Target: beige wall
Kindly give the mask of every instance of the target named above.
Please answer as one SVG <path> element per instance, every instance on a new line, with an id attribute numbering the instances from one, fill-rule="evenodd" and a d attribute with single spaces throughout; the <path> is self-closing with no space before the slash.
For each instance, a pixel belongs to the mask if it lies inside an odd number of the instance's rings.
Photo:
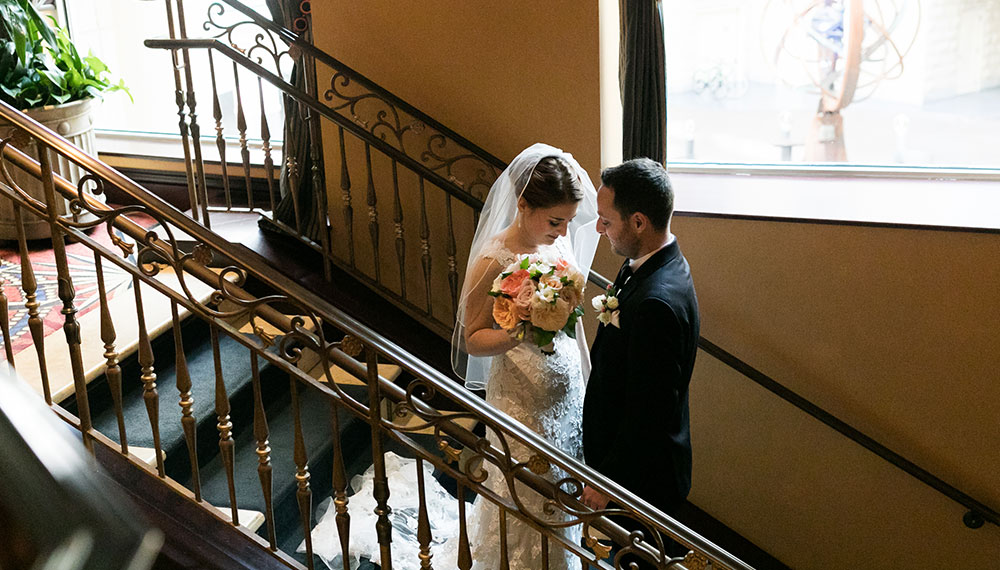
<path id="1" fill-rule="evenodd" d="M 361 2 L 326 2 L 313 4 L 316 45 L 505 162 L 534 142 L 543 141 L 573 153 L 590 173 L 599 174 L 601 147 L 598 2 L 574 0 L 541 3 L 532 1 L 500 2 L 453 0 L 430 3 L 407 3 L 380 0 Z M 369 276 L 375 276 L 375 250 L 381 252 L 378 264 L 382 280 L 401 294 L 402 282 L 394 242 L 394 185 L 389 159 L 372 151 L 372 182 L 377 203 L 375 210 L 381 228 L 376 249 L 369 232 L 368 183 L 364 144 L 347 134 L 345 154 L 350 176 L 357 267 Z M 447 272 L 450 236 L 444 192 L 428 183 L 425 189 L 430 234 L 432 313 L 439 321 L 452 322 L 452 302 Z M 398 178 L 403 215 L 406 298 L 423 306 L 425 294 L 420 244 L 421 208 L 417 175 L 399 167 Z M 344 199 L 339 185 L 342 161 L 336 128 L 327 121 L 324 136 L 331 220 L 344 220 Z M 475 224 L 472 209 L 452 199 L 452 216 L 460 285 Z M 333 249 L 343 257 L 348 253 L 346 224 L 334 224 Z M 330 70 L 320 69 L 319 89 L 329 86 Z"/>
<path id="2" fill-rule="evenodd" d="M 703 336 L 987 505 L 1000 506 L 1000 430 L 996 429 L 1000 396 L 1000 235 L 703 218 L 678 216 L 673 225 L 692 268 L 700 301 Z M 692 386 L 692 437 L 696 457 L 692 501 L 794 568 L 938 568 L 943 560 L 952 568 L 996 568 L 1000 553 L 1000 531 L 993 524 L 972 531 L 961 524 L 964 509 L 701 352 Z"/>

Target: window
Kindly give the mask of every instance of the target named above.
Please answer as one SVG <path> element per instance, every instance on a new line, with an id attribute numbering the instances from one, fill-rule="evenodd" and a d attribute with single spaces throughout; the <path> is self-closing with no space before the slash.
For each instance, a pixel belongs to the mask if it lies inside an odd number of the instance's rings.
<path id="1" fill-rule="evenodd" d="M 74 40 L 83 52 L 91 50 L 107 63 L 113 75 L 124 79 L 134 99 L 134 103 L 123 93 L 109 94 L 101 107 L 96 122 L 101 139 L 124 140 L 130 145 L 135 139 L 172 141 L 179 136 L 179 119 L 175 96 L 175 84 L 170 51 L 145 48 L 143 40 L 155 37 L 168 38 L 165 2 L 106 0 L 73 0 L 66 2 L 67 16 Z M 190 54 L 197 101 L 196 110 L 205 145 L 216 136 L 208 58 L 205 50 L 192 50 Z M 216 29 L 206 30 L 204 26 L 211 9 L 213 19 L 224 25 L 247 19 L 233 9 L 209 0 L 186 0 L 184 4 L 188 37 L 210 37 L 220 32 Z M 239 140 L 240 136 L 237 126 L 237 102 L 233 66 L 229 59 L 215 55 L 217 88 L 223 115 L 224 136 L 230 142 Z M 240 92 L 247 122 L 247 135 L 252 147 L 259 147 L 261 135 L 261 102 L 256 78 L 246 70 L 239 72 Z M 264 84 L 264 106 L 273 145 L 282 138 L 283 112 L 280 95 L 276 89 Z M 269 17 L 265 0 L 243 0 L 246 5 Z M 180 144 L 160 146 L 164 154 L 180 154 Z M 238 153 L 227 155 L 228 160 L 238 160 Z M 148 154 L 159 154 L 154 148 Z"/>
<path id="2" fill-rule="evenodd" d="M 1000 1 L 983 0 L 663 0 L 668 82 L 668 159 L 672 165 L 719 163 L 728 165 L 847 166 L 902 167 L 910 169 L 996 169 L 1000 164 L 1000 41 Z M 820 114 L 821 88 L 827 92 L 826 108 L 840 112 Z M 852 42 L 856 30 L 863 30 L 862 41 Z"/>

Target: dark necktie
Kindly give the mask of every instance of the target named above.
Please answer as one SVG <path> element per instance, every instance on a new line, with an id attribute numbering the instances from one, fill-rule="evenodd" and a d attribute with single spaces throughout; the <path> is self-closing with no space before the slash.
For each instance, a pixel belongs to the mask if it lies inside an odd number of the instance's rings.
<path id="1" fill-rule="evenodd" d="M 633 271 L 629 260 L 626 260 L 622 268 L 619 273 L 618 277 L 615 281 L 614 285 L 615 289 L 620 290 L 629 280 L 633 276 Z"/>

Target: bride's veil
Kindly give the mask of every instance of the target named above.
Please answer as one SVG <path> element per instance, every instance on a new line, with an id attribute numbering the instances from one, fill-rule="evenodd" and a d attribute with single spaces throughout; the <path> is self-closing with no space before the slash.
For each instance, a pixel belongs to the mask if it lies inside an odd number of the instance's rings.
<path id="1" fill-rule="evenodd" d="M 580 179 L 583 193 L 575 218 L 569 224 L 567 234 L 573 250 L 576 265 L 585 277 L 589 274 L 600 236 L 596 231 L 597 209 L 595 188 L 587 173 L 571 155 L 547 144 L 536 143 L 523 151 L 511 162 L 494 183 L 485 202 L 470 249 L 465 280 L 458 305 L 452 340 L 452 364 L 456 373 L 465 380 L 465 385 L 472 390 L 484 390 L 493 357 L 469 356 L 465 342 L 466 301 L 470 292 L 476 289 L 480 279 L 470 274 L 469 268 L 474 266 L 491 240 L 513 223 L 517 212 L 517 202 L 538 162 L 544 158 L 554 156 L 564 159 Z M 580 347 L 584 378 L 589 375 L 589 354 L 581 322 L 577 323 L 577 341 Z"/>

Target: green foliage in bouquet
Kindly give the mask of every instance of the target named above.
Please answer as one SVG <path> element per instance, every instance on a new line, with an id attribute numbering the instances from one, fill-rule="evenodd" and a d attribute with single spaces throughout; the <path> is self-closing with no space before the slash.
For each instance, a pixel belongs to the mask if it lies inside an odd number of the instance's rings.
<path id="1" fill-rule="evenodd" d="M 65 31 L 54 22 L 49 26 L 33 5 L 31 0 L 0 0 L 0 99 L 18 109 L 26 109 L 69 102 L 94 97 L 100 98 L 106 92 L 122 90 L 132 98 L 123 82 L 112 83 L 108 76 L 108 67 L 92 53 L 82 58 Z"/>

